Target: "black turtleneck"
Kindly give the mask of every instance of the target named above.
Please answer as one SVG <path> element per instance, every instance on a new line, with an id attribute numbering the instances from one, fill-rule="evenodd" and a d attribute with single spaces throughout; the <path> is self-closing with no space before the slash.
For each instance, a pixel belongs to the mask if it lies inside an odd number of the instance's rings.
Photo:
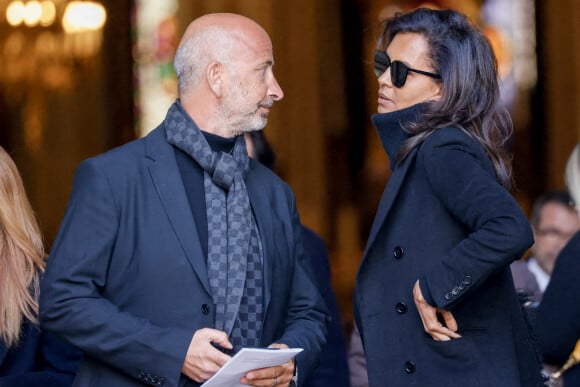
<path id="1" fill-rule="evenodd" d="M 196 162 L 185 152 L 173 146 L 179 170 L 181 176 L 200 240 L 203 253 L 204 253 L 204 259 L 207 258 L 208 246 L 207 213 L 205 196 L 203 168 Z M 226 138 L 206 132 L 201 131 L 213 151 L 229 153 L 235 145 L 236 137 Z"/>
<path id="2" fill-rule="evenodd" d="M 394 170 L 396 163 L 396 154 L 398 150 L 402 145 L 404 141 L 408 139 L 411 135 L 404 131 L 401 124 L 417 120 L 419 112 L 426 104 L 417 104 L 410 107 L 392 112 L 388 113 L 377 113 L 372 116 L 372 121 L 376 128 L 384 149 L 389 157 L 391 170 Z"/>

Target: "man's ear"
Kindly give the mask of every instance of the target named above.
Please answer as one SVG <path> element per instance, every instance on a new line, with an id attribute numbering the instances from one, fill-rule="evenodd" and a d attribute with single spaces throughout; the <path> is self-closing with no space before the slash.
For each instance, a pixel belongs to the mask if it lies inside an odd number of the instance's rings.
<path id="1" fill-rule="evenodd" d="M 216 96 L 221 97 L 223 94 L 223 84 L 224 68 L 222 64 L 218 62 L 213 62 L 207 67 L 206 74 L 206 78 L 209 86 Z"/>

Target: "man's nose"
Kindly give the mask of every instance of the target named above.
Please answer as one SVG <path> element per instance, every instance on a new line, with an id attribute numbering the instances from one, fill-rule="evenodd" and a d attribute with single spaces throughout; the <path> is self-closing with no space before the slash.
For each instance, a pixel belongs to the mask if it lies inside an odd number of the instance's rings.
<path id="1" fill-rule="evenodd" d="M 284 96 L 283 90 L 282 90 L 275 77 L 272 77 L 272 83 L 270 86 L 269 95 L 274 101 L 278 101 L 282 99 Z"/>

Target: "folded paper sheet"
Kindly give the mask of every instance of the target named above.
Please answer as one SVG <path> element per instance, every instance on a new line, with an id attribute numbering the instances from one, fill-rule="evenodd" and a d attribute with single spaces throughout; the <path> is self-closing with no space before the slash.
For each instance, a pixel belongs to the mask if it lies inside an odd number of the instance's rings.
<path id="1" fill-rule="evenodd" d="M 301 348 L 279 349 L 249 348 L 243 348 L 225 364 L 220 369 L 214 376 L 204 383 L 201 387 L 248 387 L 240 383 L 240 379 L 249 371 L 284 364 L 303 350 Z"/>

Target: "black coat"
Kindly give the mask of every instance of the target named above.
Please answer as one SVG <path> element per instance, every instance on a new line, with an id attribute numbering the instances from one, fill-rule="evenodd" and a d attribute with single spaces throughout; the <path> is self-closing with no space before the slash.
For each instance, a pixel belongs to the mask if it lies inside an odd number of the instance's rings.
<path id="1" fill-rule="evenodd" d="M 16 346 L 8 348 L 4 342 L 0 342 L 0 387 L 20 387 L 24 386 L 39 387 L 64 387 L 71 386 L 78 364 L 81 355 L 79 351 L 48 332 L 42 332 L 34 325 L 27 322 L 22 325 L 20 340 Z"/>
<path id="2" fill-rule="evenodd" d="M 538 310 L 536 319 L 538 336 L 542 353 L 546 362 L 560 367 L 565 362 L 572 351 L 576 342 L 580 337 L 580 287 L 579 283 L 580 275 L 580 231 L 572 238 L 558 256 L 550 281 Z M 576 365 L 564 374 L 564 386 L 569 387 L 580 386 L 580 365 Z"/>
<path id="3" fill-rule="evenodd" d="M 435 131 L 399 165 L 395 167 L 381 201 L 358 274 L 355 296 L 355 314 L 365 349 L 370 386 L 447 386 L 532 386 L 538 374 L 538 360 L 528 342 L 527 327 L 515 292 L 509 264 L 519 258 L 533 242 L 532 232 L 522 211 L 507 191 L 498 183 L 490 160 L 480 144 L 458 128 L 443 128 Z M 430 304 L 453 312 L 462 338 L 444 342 L 436 342 L 425 332 L 413 300 L 412 289 L 419 278 L 423 294 Z M 375 122 L 391 160 L 405 136 L 398 125 L 399 119 L 414 115 L 413 108 L 398 112 L 375 116 Z"/>

